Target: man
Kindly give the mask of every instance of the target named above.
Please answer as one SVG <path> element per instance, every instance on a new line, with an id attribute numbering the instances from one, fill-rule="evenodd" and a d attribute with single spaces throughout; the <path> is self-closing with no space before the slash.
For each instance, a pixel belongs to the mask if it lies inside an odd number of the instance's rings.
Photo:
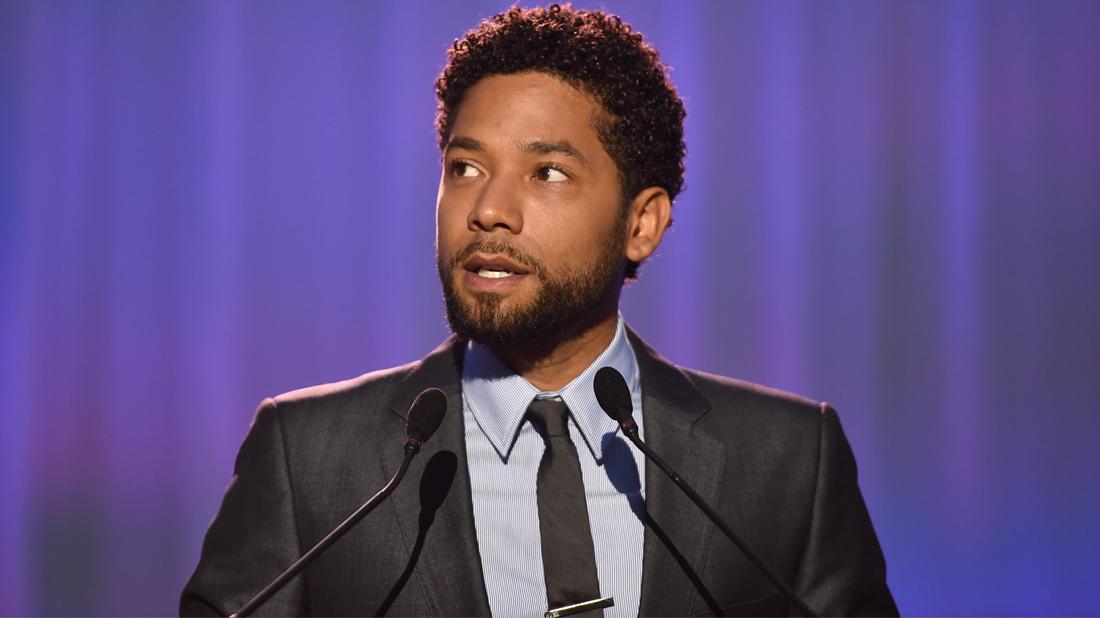
<path id="1" fill-rule="evenodd" d="M 554 6 L 545 9 L 513 9 L 484 22 L 456 43 L 438 83 L 438 126 L 443 168 L 437 203 L 438 270 L 454 337 L 418 363 L 269 399 L 261 405 L 238 457 L 235 478 L 206 539 L 198 568 L 182 594 L 181 614 L 232 613 L 383 485 L 400 463 L 405 414 L 421 389 L 435 386 L 446 392 L 449 412 L 393 496 L 259 609 L 261 613 L 340 615 L 538 615 L 566 604 L 612 597 L 602 615 L 785 615 L 794 608 L 674 485 L 627 443 L 592 395 L 595 370 L 608 365 L 624 375 L 644 439 L 673 466 L 815 611 L 826 615 L 897 613 L 885 582 L 885 564 L 858 488 L 853 458 L 833 409 L 792 395 L 672 366 L 625 327 L 617 312 L 620 289 L 660 244 L 683 176 L 683 108 L 654 50 L 614 16 Z"/>

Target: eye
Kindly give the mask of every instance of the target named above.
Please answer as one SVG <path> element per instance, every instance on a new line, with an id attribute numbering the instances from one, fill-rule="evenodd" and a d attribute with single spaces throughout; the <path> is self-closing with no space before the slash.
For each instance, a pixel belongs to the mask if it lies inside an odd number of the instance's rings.
<path id="1" fill-rule="evenodd" d="M 472 165 L 464 161 L 459 160 L 451 162 L 450 167 L 451 175 L 457 177 L 475 177 L 480 175 L 480 171 Z"/>
<path id="2" fill-rule="evenodd" d="M 570 177 L 561 169 L 553 165 L 541 165 L 536 172 L 536 177 L 541 181 L 554 183 L 569 180 Z"/>

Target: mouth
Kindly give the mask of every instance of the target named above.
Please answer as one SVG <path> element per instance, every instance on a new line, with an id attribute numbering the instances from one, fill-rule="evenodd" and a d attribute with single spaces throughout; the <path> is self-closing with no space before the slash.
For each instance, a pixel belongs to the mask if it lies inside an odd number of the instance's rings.
<path id="1" fill-rule="evenodd" d="M 499 254 L 491 254 L 475 253 L 462 263 L 462 269 L 480 278 L 489 279 L 500 279 L 530 274 L 530 269 L 509 257 Z"/>

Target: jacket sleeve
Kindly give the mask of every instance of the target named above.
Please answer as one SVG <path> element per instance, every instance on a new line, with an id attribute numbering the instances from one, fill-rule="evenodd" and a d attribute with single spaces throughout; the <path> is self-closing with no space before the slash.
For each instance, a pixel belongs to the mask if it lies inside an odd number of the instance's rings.
<path id="1" fill-rule="evenodd" d="M 857 482 L 857 470 L 853 454 L 842 430 L 835 410 L 826 404 L 821 404 L 822 410 L 816 488 L 808 543 L 798 571 L 794 588 L 811 609 L 823 616 L 897 616 L 898 610 L 887 586 L 885 561 Z"/>
<path id="2" fill-rule="evenodd" d="M 247 436 L 237 456 L 233 479 L 225 495 L 220 509 L 206 534 L 197 568 L 183 590 L 180 603 L 180 616 L 227 615 L 236 611 L 300 556 L 301 551 L 295 519 L 292 488 L 288 471 L 285 440 L 276 400 L 267 399 L 258 408 Z M 302 615 L 308 612 L 301 573 L 257 610 L 256 615 Z"/>

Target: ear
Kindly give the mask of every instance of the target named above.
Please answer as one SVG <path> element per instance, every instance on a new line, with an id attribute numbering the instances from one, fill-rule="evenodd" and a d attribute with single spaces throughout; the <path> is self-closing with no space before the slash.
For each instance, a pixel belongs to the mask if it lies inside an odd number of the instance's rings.
<path id="1" fill-rule="evenodd" d="M 649 187 L 639 192 L 631 201 L 627 224 L 627 237 L 625 251 L 626 257 L 635 262 L 640 262 L 652 255 L 659 245 L 670 222 L 671 212 L 671 201 L 666 190 L 659 187 Z"/>

